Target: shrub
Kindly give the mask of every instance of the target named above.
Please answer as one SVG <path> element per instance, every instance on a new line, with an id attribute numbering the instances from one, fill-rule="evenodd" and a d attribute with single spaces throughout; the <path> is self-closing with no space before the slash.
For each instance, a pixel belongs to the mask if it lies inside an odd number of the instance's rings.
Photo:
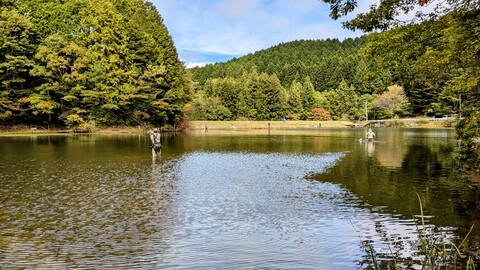
<path id="1" fill-rule="evenodd" d="M 76 127 L 85 122 L 83 118 L 80 115 L 76 114 L 72 114 L 68 115 L 65 121 L 66 125 L 72 128 Z"/>
<path id="2" fill-rule="evenodd" d="M 308 119 L 313 120 L 326 121 L 331 120 L 331 118 L 330 113 L 326 110 L 322 108 L 315 108 L 310 111 Z"/>

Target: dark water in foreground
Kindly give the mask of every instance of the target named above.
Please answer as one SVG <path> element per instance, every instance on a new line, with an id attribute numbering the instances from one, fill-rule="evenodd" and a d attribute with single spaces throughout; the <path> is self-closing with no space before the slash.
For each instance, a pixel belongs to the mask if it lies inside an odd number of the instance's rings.
<path id="1" fill-rule="evenodd" d="M 478 186 L 457 175 L 452 168 L 451 152 L 455 146 L 453 130 L 377 129 L 378 141 L 372 144 L 360 143 L 364 130 L 324 130 L 311 131 L 259 132 L 200 132 L 164 137 L 164 147 L 161 158 L 152 158 L 146 137 L 139 136 L 0 137 L 0 269 L 11 269 L 333 269 L 352 269 L 366 267 L 367 255 L 360 241 L 371 241 L 379 253 L 388 252 L 387 243 L 402 256 L 414 256 L 416 229 L 412 216 L 420 213 L 416 191 L 422 199 L 429 229 L 455 242 L 466 233 L 471 224 L 479 222 Z M 475 231 L 470 243 L 476 244 L 479 233 Z"/>

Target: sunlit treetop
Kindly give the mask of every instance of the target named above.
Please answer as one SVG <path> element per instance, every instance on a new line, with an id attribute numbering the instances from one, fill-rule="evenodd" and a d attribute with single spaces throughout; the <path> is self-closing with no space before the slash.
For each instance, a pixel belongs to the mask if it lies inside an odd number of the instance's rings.
<path id="1" fill-rule="evenodd" d="M 380 0 L 370 6 L 370 10 L 365 13 L 360 13 L 353 19 L 342 23 L 344 27 L 351 30 L 362 30 L 366 32 L 370 32 L 376 30 L 386 30 L 409 23 L 413 23 L 429 19 L 435 19 L 454 10 L 471 10 L 480 8 L 480 0 Z M 336 20 L 354 11 L 357 7 L 357 0 L 320 0 L 330 5 L 330 17 Z M 398 19 L 399 17 L 412 11 L 416 13 L 407 21 Z"/>

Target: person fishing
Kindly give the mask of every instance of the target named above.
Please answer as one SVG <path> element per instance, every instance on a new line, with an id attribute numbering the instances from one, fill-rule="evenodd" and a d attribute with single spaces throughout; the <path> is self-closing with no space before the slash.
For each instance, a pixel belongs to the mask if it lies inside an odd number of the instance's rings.
<path id="1" fill-rule="evenodd" d="M 375 134 L 370 127 L 366 133 L 366 137 L 368 142 L 373 142 L 373 138 L 374 139 L 376 135 Z"/>
<path id="2" fill-rule="evenodd" d="M 159 129 L 158 128 L 154 128 L 150 133 L 151 145 L 151 149 L 156 152 L 158 152 L 160 151 L 162 147 L 161 142 L 161 134 Z"/>

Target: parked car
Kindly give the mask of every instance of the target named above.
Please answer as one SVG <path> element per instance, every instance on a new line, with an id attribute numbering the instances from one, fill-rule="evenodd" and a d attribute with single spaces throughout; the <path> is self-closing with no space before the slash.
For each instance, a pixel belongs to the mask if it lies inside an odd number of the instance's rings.
<path id="1" fill-rule="evenodd" d="M 443 120 L 453 119 L 454 118 L 450 115 L 436 115 L 434 116 L 428 120 L 432 121 L 436 121 Z"/>

